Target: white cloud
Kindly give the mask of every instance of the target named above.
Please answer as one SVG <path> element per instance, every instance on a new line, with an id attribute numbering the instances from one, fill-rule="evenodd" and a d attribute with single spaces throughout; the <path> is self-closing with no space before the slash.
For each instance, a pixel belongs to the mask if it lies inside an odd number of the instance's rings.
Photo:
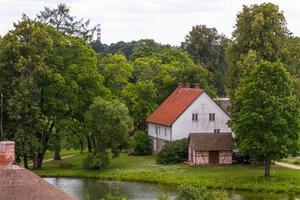
<path id="1" fill-rule="evenodd" d="M 262 3 L 262 0 L 167 0 L 72 0 L 65 0 L 61 1 L 55 0 L 46 1 L 36 0 L 10 1 L 12 0 L 0 0 L 0 11 L 1 15 L 0 22 L 0 34 L 2 35 L 12 28 L 12 24 L 20 19 L 22 13 L 26 13 L 28 16 L 33 17 L 46 6 L 49 7 L 55 7 L 58 3 L 63 2 L 71 7 L 71 14 L 80 18 L 91 19 L 91 23 L 95 25 L 100 22 L 102 26 L 102 41 L 107 44 L 122 40 L 127 41 L 136 40 L 144 38 L 152 38 L 161 43 L 168 43 L 174 45 L 178 45 L 183 41 L 186 34 L 190 31 L 192 26 L 198 24 L 205 24 L 210 27 L 216 27 L 218 31 L 230 36 L 236 19 L 236 15 L 242 8 L 242 4 Z M 295 35 L 300 35 L 300 28 L 298 25 L 300 14 L 298 10 L 300 4 L 296 1 L 290 0 L 273 0 L 273 2 L 279 5 L 280 9 L 284 11 L 288 23 L 288 27 Z"/>

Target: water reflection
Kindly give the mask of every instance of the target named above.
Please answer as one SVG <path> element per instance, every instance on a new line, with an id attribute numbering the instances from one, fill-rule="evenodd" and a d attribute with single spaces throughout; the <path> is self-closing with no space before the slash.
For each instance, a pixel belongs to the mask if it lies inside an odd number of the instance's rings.
<path id="1" fill-rule="evenodd" d="M 175 199 L 176 195 L 173 189 L 165 186 L 157 186 L 152 184 L 140 183 L 124 182 L 106 181 L 102 181 L 94 179 L 88 179 L 66 178 L 43 178 L 48 182 L 60 188 L 71 195 L 74 198 L 78 200 L 100 200 L 100 198 L 109 193 L 116 193 L 118 190 L 120 194 L 125 195 L 128 200 L 142 199 L 149 200 L 156 200 L 158 195 L 162 192 L 166 193 L 172 198 L 170 199 Z"/>
<path id="2" fill-rule="evenodd" d="M 159 194 L 163 192 L 169 195 L 174 200 L 176 196 L 175 187 L 161 186 L 146 183 L 126 182 L 102 181 L 95 179 L 65 178 L 43 178 L 48 182 L 60 188 L 71 195 L 74 198 L 78 200 L 99 200 L 108 193 L 115 193 L 117 190 L 129 200 L 136 200 L 140 199 L 147 200 L 156 200 Z M 254 192 L 235 191 L 230 194 L 232 200 L 296 200 L 300 200 L 300 196 L 298 195 L 293 198 L 289 198 L 289 195 L 285 194 Z"/>

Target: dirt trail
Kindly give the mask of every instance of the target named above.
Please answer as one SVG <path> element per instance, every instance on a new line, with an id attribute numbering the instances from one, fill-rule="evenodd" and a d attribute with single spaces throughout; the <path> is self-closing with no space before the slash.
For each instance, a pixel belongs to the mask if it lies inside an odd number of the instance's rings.
<path id="1" fill-rule="evenodd" d="M 299 166 L 292 164 L 280 162 L 275 162 L 276 165 L 287 168 L 292 169 L 300 170 L 300 166 Z"/>
<path id="2" fill-rule="evenodd" d="M 76 154 L 72 154 L 70 155 L 62 156 L 61 158 L 63 161 L 63 159 L 71 157 L 75 155 Z M 52 158 L 46 160 L 44 160 L 43 163 L 45 163 L 55 160 Z"/>

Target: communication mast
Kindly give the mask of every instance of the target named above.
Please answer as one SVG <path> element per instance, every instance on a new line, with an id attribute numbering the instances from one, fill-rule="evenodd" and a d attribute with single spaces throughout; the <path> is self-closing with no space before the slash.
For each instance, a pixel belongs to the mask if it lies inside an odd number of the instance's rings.
<path id="1" fill-rule="evenodd" d="M 96 31 L 97 37 L 97 41 L 99 41 L 100 43 L 101 39 L 101 25 L 99 24 L 97 24 Z"/>

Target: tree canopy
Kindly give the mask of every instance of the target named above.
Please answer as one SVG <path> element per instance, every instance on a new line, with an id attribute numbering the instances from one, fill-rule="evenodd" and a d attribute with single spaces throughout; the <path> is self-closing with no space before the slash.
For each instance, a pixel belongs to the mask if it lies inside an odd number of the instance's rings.
<path id="1" fill-rule="evenodd" d="M 51 135 L 58 134 L 59 129 L 58 125 L 60 120 L 69 118 L 83 122 L 83 114 L 88 108 L 96 96 L 104 96 L 109 92 L 104 87 L 102 81 L 104 80 L 97 70 L 97 57 L 93 50 L 84 42 L 77 38 L 66 36 L 50 27 L 32 20 L 24 16 L 22 20 L 19 24 L 15 24 L 15 28 L 1 39 L 0 72 L 1 85 L 0 88 L 5 97 L 5 112 L 7 126 L 6 130 L 11 133 L 10 138 L 15 138 L 18 146 L 23 149 L 20 157 L 33 159 L 34 167 L 41 167 L 43 158 Z M 23 141 L 31 141 L 26 143 Z"/>
<path id="2" fill-rule="evenodd" d="M 283 12 L 279 11 L 279 7 L 271 3 L 264 3 L 260 4 L 256 4 L 248 6 L 243 6 L 243 10 L 238 14 L 234 32 L 233 33 L 233 39 L 230 43 L 227 49 L 227 62 L 229 66 L 230 89 L 233 93 L 241 78 L 253 68 L 253 64 L 247 68 L 241 69 L 244 65 L 245 59 L 249 58 L 250 54 L 255 55 L 255 64 L 259 63 L 261 60 L 265 60 L 273 62 L 278 61 L 285 63 L 288 57 L 287 44 L 287 40 L 290 33 L 286 26 L 286 21 Z"/>
<path id="3" fill-rule="evenodd" d="M 132 119 L 129 114 L 128 108 L 124 104 L 117 100 L 106 101 L 101 98 L 97 97 L 94 102 L 89 108 L 88 112 L 85 115 L 85 119 L 88 128 L 95 143 L 95 152 L 102 152 L 107 150 L 111 148 L 113 153 L 117 155 L 122 148 L 122 146 L 127 142 L 128 138 L 128 133 L 132 128 Z"/>
<path id="4" fill-rule="evenodd" d="M 232 115 L 232 128 L 236 136 L 238 148 L 241 153 L 250 155 L 251 158 L 265 163 L 265 174 L 267 177 L 270 173 L 270 164 L 272 160 L 279 160 L 291 154 L 295 155 L 299 151 L 300 111 L 299 102 L 296 97 L 292 85 L 292 78 L 281 63 L 260 62 L 249 75 L 242 80 L 236 92 L 233 100 Z"/>
<path id="5" fill-rule="evenodd" d="M 76 17 L 70 15 L 70 9 L 66 4 L 62 3 L 61 3 L 57 5 L 57 8 L 53 8 L 45 7 L 43 11 L 42 10 L 38 16 L 37 14 L 37 19 L 42 23 L 49 25 L 55 28 L 56 30 L 61 32 L 66 35 L 78 37 L 86 41 L 90 41 L 92 39 L 94 31 L 95 31 L 95 27 L 89 28 L 90 20 L 88 20 L 84 21 L 83 19 L 77 20 L 76 21 Z"/>
<path id="6" fill-rule="evenodd" d="M 209 28 L 204 25 L 198 25 L 192 27 L 192 31 L 189 32 L 181 46 L 185 50 L 186 50 L 196 63 L 200 64 L 210 72 L 212 73 L 213 77 L 213 84 L 217 90 L 217 94 L 220 96 L 225 96 L 226 92 L 225 87 L 227 79 L 227 64 L 225 60 L 225 48 L 229 40 L 222 34 L 219 34 L 215 28 Z"/>

